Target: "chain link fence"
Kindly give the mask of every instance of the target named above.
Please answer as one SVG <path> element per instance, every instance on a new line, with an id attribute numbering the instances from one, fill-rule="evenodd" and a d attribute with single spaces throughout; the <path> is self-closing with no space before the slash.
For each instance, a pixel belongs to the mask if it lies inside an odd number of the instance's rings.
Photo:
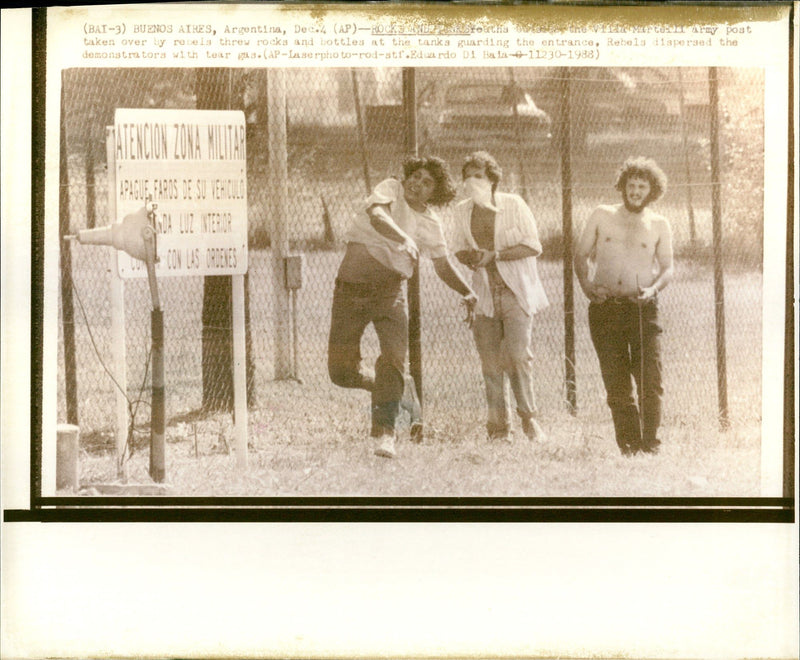
<path id="1" fill-rule="evenodd" d="M 596 205 L 620 201 L 613 186 L 617 169 L 629 155 L 652 156 L 670 177 L 668 191 L 654 207 L 672 221 L 677 277 L 661 296 L 665 382 L 664 424 L 716 429 L 720 412 L 716 363 L 712 217 L 712 189 L 717 182 L 721 193 L 725 291 L 728 409 L 732 424 L 754 424 L 760 419 L 764 143 L 763 71 L 718 68 L 720 179 L 711 180 L 711 103 L 708 68 L 419 68 L 415 70 L 419 153 L 444 157 L 458 180 L 464 156 L 476 149 L 490 150 L 504 169 L 500 189 L 521 194 L 534 212 L 545 247 L 539 270 L 551 304 L 536 317 L 533 330 L 538 404 L 545 419 L 568 414 L 565 366 L 565 286 L 574 288 L 576 415 L 587 422 L 606 421 L 605 395 L 588 332 L 587 304 L 575 282 L 564 282 L 564 194 L 570 194 L 574 237 Z M 404 150 L 402 69 L 161 69 L 74 69 L 63 73 L 61 235 L 109 223 L 105 136 L 117 108 L 243 109 L 247 123 L 249 258 L 246 293 L 250 443 L 276 429 L 299 442 L 312 442 L 316 430 L 333 427 L 352 435 L 367 429 L 368 398 L 332 386 L 327 375 L 327 338 L 334 279 L 344 248 L 342 237 L 371 187 L 388 176 L 400 176 Z M 61 242 L 58 419 L 80 424 L 85 442 L 107 442 L 113 432 L 115 383 L 111 376 L 109 249 Z M 230 278 L 163 278 L 159 283 L 164 313 L 168 425 L 231 409 Z M 427 424 L 443 438 L 456 439 L 469 428 L 484 427 L 485 404 L 478 356 L 455 295 L 435 275 L 429 260 L 420 265 L 423 390 Z M 149 292 L 146 280 L 125 281 L 127 395 L 135 427 L 149 422 Z M 286 122 L 288 221 L 285 229 L 276 226 L 272 189 L 281 175 L 279 158 L 270 154 L 270 122 Z M 302 281 L 288 308 L 278 302 L 276 263 L 285 248 L 302 258 Z M 285 111 L 270 101 L 270 75 L 285 80 Z M 562 180 L 563 131 L 569 125 L 571 181 Z M 364 338 L 363 358 L 370 363 L 378 356 L 377 339 L 371 331 Z M 293 340 L 286 344 L 279 336 L 289 326 Z M 451 229 L 451 213 L 443 210 L 446 233 Z"/>

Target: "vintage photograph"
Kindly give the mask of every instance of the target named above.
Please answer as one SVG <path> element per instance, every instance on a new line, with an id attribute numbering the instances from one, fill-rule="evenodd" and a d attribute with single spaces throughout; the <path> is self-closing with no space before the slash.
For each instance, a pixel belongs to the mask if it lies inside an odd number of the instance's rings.
<path id="1" fill-rule="evenodd" d="M 3 658 L 635 658 L 659 660 L 798 657 L 798 591 L 792 280 L 794 153 L 791 146 L 792 4 L 647 3 L 604 6 L 581 3 L 225 3 L 205 2 L 3 9 L 2 32 L 2 522 L 0 643 Z"/>
<path id="2" fill-rule="evenodd" d="M 59 495 L 288 496 L 759 497 L 762 442 L 781 443 L 781 437 L 761 438 L 764 217 L 764 69 L 755 67 L 508 67 L 234 68 L 69 68 L 61 73 L 58 324 Z M 139 231 L 152 226 L 150 250 Z M 237 316 L 236 278 L 244 282 Z"/>

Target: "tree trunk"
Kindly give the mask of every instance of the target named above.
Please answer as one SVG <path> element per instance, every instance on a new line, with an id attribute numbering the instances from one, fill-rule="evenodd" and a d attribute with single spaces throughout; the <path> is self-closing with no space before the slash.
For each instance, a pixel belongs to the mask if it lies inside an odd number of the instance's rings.
<path id="1" fill-rule="evenodd" d="M 207 411 L 221 411 L 234 412 L 233 381 L 232 276 L 205 276 L 204 281 L 202 320 L 202 371 L 203 385 L 202 408 Z M 198 69 L 195 83 L 196 109 L 217 110 L 243 108 L 243 99 L 234 97 L 231 81 L 232 71 L 218 68 Z M 254 396 L 254 365 L 252 359 L 252 344 L 250 327 L 248 278 L 245 274 L 245 309 L 247 404 L 251 406 Z"/>

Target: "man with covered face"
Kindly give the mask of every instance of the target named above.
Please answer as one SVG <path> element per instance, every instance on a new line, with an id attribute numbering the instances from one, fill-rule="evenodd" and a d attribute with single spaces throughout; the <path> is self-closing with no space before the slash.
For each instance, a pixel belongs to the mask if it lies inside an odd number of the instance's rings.
<path id="1" fill-rule="evenodd" d="M 660 338 L 662 331 L 658 318 L 658 294 L 673 278 L 673 260 L 671 228 L 666 218 L 652 210 L 649 205 L 659 199 L 666 189 L 666 175 L 652 159 L 640 157 L 627 159 L 617 177 L 616 188 L 622 195 L 621 203 L 598 206 L 588 220 L 577 242 L 575 252 L 575 271 L 581 287 L 590 302 L 588 313 L 591 338 L 597 354 L 615 429 L 616 442 L 623 455 L 657 452 L 660 444 L 657 434 L 660 424 L 663 389 L 661 375 Z M 637 392 L 634 397 L 633 381 Z"/>
<path id="2" fill-rule="evenodd" d="M 488 409 L 487 431 L 490 439 L 509 441 L 512 435 L 507 389 L 510 383 L 524 435 L 530 440 L 543 441 L 546 436 L 539 422 L 533 383 L 534 366 L 531 339 L 533 316 L 549 304 L 538 275 L 537 260 L 542 248 L 533 214 L 519 195 L 497 191 L 503 172 L 492 155 L 483 150 L 468 155 L 462 166 L 463 187 L 467 198 L 454 208 L 455 234 L 453 248 L 458 260 L 473 271 L 472 285 L 478 297 L 473 333 L 481 363 Z"/>

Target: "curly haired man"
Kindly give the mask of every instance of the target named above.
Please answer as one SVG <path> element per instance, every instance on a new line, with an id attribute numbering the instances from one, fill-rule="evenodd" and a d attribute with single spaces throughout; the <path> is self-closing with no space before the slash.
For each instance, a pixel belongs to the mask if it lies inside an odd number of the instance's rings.
<path id="1" fill-rule="evenodd" d="M 658 317 L 658 294 L 671 280 L 674 274 L 671 229 L 667 219 L 648 207 L 665 193 L 667 177 L 652 159 L 639 157 L 626 160 L 617 177 L 616 188 L 622 195 L 622 203 L 598 206 L 589 218 L 577 242 L 575 252 L 575 271 L 581 287 L 590 302 L 588 309 L 590 333 L 597 355 L 615 430 L 616 441 L 623 455 L 657 452 L 660 444 L 656 434 L 660 425 L 663 390 L 661 374 L 660 339 L 662 332 Z M 632 382 L 636 383 L 636 398 Z"/>
<path id="2" fill-rule="evenodd" d="M 347 249 L 338 271 L 333 299 L 328 352 L 328 371 L 333 384 L 346 388 L 363 389 L 371 393 L 372 426 L 371 435 L 376 441 L 375 454 L 389 459 L 395 456 L 395 425 L 402 402 L 415 396 L 413 385 L 404 371 L 408 346 L 408 312 L 404 282 L 413 274 L 421 249 L 431 257 L 436 275 L 461 296 L 468 309 L 467 320 L 470 324 L 477 297 L 451 262 L 437 208 L 445 206 L 455 198 L 456 188 L 445 162 L 435 157 L 420 158 L 414 157 L 403 163 L 403 181 L 392 178 L 379 182 L 367 199 L 364 213 L 358 214 L 346 235 Z M 374 371 L 361 368 L 360 341 L 370 322 L 374 326 L 381 347 Z"/>

